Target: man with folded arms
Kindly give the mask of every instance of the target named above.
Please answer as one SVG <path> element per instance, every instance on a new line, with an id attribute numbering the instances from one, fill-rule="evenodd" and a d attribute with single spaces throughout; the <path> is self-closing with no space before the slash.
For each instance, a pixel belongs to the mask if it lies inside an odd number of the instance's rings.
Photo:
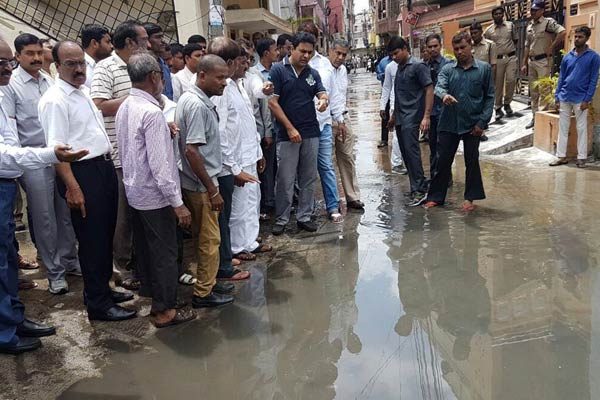
<path id="1" fill-rule="evenodd" d="M 84 299 L 90 320 L 118 321 L 135 317 L 136 312 L 116 305 L 118 303 L 131 300 L 134 295 L 112 291 L 109 285 L 112 273 L 113 259 L 113 237 L 116 223 L 118 195 L 117 178 L 114 165 L 111 159 L 112 146 L 105 129 L 101 114 L 95 106 L 85 85 L 86 75 L 86 63 L 83 50 L 79 44 L 72 41 L 63 41 L 54 46 L 53 55 L 59 74 L 56 84 L 46 91 L 39 104 L 40 121 L 45 133 L 48 145 L 68 144 L 75 148 L 86 148 L 91 152 L 80 161 L 72 164 L 62 163 L 55 168 L 60 179 L 57 182 L 60 195 L 66 199 L 71 212 L 71 219 L 79 245 L 78 252 L 84 283 Z"/>
<path id="2" fill-rule="evenodd" d="M 39 337 L 55 335 L 55 328 L 50 326 L 43 326 L 24 317 L 24 306 L 18 295 L 18 264 L 17 251 L 14 245 L 15 239 L 15 228 L 13 212 L 16 193 L 18 189 L 16 179 L 20 177 L 24 170 L 32 170 L 46 167 L 51 163 L 75 161 L 89 153 L 85 150 L 74 152 L 68 151 L 71 147 L 63 145 L 52 148 L 21 148 L 14 124 L 9 121 L 7 112 L 2 104 L 2 94 L 0 91 L 0 353 L 17 354 L 37 349 L 42 345 Z M 0 40 L 0 86 L 8 85 L 13 69 L 18 65 L 9 46 L 5 41 Z"/>
<path id="3" fill-rule="evenodd" d="M 152 298 L 151 314 L 155 317 L 154 324 L 160 328 L 185 322 L 195 318 L 195 313 L 177 309 L 177 291 L 178 277 L 176 224 L 187 228 L 191 222 L 191 214 L 183 203 L 169 128 L 159 104 L 163 87 L 163 72 L 157 60 L 149 54 L 133 55 L 128 64 L 128 71 L 132 84 L 130 96 L 124 101 L 116 115 L 116 129 L 123 171 L 123 180 L 129 205 L 133 208 L 133 221 L 134 243 L 140 261 L 138 271 L 141 282 L 140 295 Z"/>

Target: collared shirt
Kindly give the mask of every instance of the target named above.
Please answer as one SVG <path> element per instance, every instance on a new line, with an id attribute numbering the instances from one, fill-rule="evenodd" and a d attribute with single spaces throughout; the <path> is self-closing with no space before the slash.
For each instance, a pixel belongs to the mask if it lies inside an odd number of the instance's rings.
<path id="1" fill-rule="evenodd" d="M 394 106 L 390 100 L 394 95 L 394 82 L 398 67 L 398 64 L 392 60 L 385 68 L 385 72 L 380 100 L 380 110 L 385 110 L 389 101 L 392 110 Z"/>
<path id="2" fill-rule="evenodd" d="M 561 63 L 560 72 L 555 97 L 557 102 L 562 101 L 573 103 L 588 102 L 592 101 L 596 88 L 600 66 L 600 56 L 594 51 L 587 47 L 583 53 L 578 55 L 574 48 L 563 59 Z"/>
<path id="3" fill-rule="evenodd" d="M 174 75 L 172 80 L 173 86 L 173 99 L 176 103 L 183 93 L 187 92 L 192 85 L 195 78 L 196 74 L 191 71 L 186 65 L 185 67 Z"/>
<path id="4" fill-rule="evenodd" d="M 48 146 L 53 146 L 59 144 L 68 144 L 75 150 L 87 149 L 90 153 L 81 160 L 89 159 L 112 152 L 111 143 L 104 127 L 101 113 L 94 104 L 89 94 L 89 89 L 83 84 L 79 89 L 58 78 L 55 84 L 42 97 L 38 105 L 39 119 L 45 134 Z"/>
<path id="5" fill-rule="evenodd" d="M 262 149 L 260 145 L 261 137 L 258 132 L 252 104 L 250 98 L 243 85 L 243 82 L 237 82 L 238 93 L 235 94 L 234 100 L 237 104 L 240 100 L 244 103 L 239 105 L 238 110 L 240 117 L 241 158 L 238 162 L 243 168 L 255 164 L 263 157 Z"/>
<path id="6" fill-rule="evenodd" d="M 342 65 L 338 68 L 333 67 L 332 82 L 334 95 L 330 100 L 330 107 L 333 120 L 339 123 L 344 123 L 344 114 L 346 110 L 347 91 L 348 81 L 346 66 Z"/>
<path id="7" fill-rule="evenodd" d="M 525 47 L 529 49 L 529 57 L 545 54 L 546 50 L 551 44 L 553 41 L 555 36 L 565 30 L 558 22 L 551 18 L 542 17 L 535 21 L 531 19 L 526 29 L 526 38 Z"/>
<path id="8" fill-rule="evenodd" d="M 14 179 L 20 177 L 25 169 L 36 169 L 45 167 L 49 164 L 58 162 L 53 148 L 21 148 L 16 131 L 16 125 L 13 119 L 12 123 L 2 104 L 4 94 L 0 91 L 0 178 L 9 179 Z"/>
<path id="9" fill-rule="evenodd" d="M 319 94 L 326 92 L 318 72 L 308 65 L 298 74 L 286 56 L 283 63 L 277 63 L 272 66 L 269 79 L 273 82 L 274 88 L 274 95 L 279 97 L 279 104 L 287 117 L 303 138 L 312 138 L 320 136 L 320 130 L 319 123 L 317 119 L 315 105 L 313 99 Z M 276 120 L 276 127 L 278 134 L 278 140 L 290 141 L 286 129 Z"/>
<path id="10" fill-rule="evenodd" d="M 499 25 L 493 24 L 486 28 L 483 34 L 485 38 L 490 40 L 495 43 L 498 56 L 499 55 L 506 55 L 517 50 L 514 41 L 518 40 L 518 35 L 513 23 L 509 21 L 504 21 Z"/>
<path id="11" fill-rule="evenodd" d="M 382 86 L 385 82 L 385 72 L 389 64 L 393 63 L 393 59 L 389 56 L 385 56 L 387 57 L 382 58 L 377 67 L 377 78 L 382 84 Z"/>
<path id="12" fill-rule="evenodd" d="M 394 105 L 395 121 L 396 125 L 407 126 L 418 126 L 422 121 L 425 111 L 425 87 L 432 85 L 430 68 L 424 63 L 411 56 L 406 63 L 398 66 L 394 84 Z"/>
<path id="13" fill-rule="evenodd" d="M 430 59 L 428 63 L 431 75 L 431 79 L 434 86 L 436 85 L 438 75 L 443 66 L 451 62 L 451 60 L 440 55 L 434 59 Z M 434 103 L 432 108 L 431 115 L 435 117 L 440 115 L 443 107 L 443 103 L 439 98 L 435 97 L 434 99 Z"/>
<path id="14" fill-rule="evenodd" d="M 252 104 L 258 132 L 261 138 L 269 137 L 269 138 L 273 136 L 273 127 L 272 116 L 268 104 L 268 96 L 264 96 L 262 89 L 264 82 L 269 80 L 268 79 L 269 72 L 259 61 L 256 66 L 248 70 L 244 79 L 244 86 Z M 257 96 L 258 93 L 262 96 Z"/>
<path id="15" fill-rule="evenodd" d="M 241 109 L 244 105 L 243 101 L 236 99 L 236 92 L 239 93 L 236 82 L 228 78 L 227 83 L 222 96 L 213 96 L 211 100 L 215 106 L 219 119 L 219 126 L 220 144 L 223 168 L 219 176 L 236 175 L 241 173 L 243 166 L 239 164 L 242 150 L 240 137 L 241 125 L 241 119 L 240 115 Z"/>
<path id="16" fill-rule="evenodd" d="M 495 44 L 491 41 L 487 39 L 483 38 L 478 44 L 473 42 L 472 47 L 472 53 L 474 58 L 487 63 L 493 66 L 497 64 L 497 53 Z"/>
<path id="17" fill-rule="evenodd" d="M 127 64 L 120 58 L 115 51 L 111 56 L 97 63 L 94 72 L 91 88 L 91 95 L 92 99 L 101 99 L 108 100 L 117 99 L 129 95 L 131 88 L 131 83 L 129 75 L 127 71 Z M 104 116 L 104 123 L 112 145 L 112 160 L 117 168 L 121 167 L 118 149 L 118 145 L 115 130 L 115 116 Z"/>
<path id="18" fill-rule="evenodd" d="M 87 52 L 84 52 L 84 55 L 86 63 L 86 80 L 85 85 L 89 88 L 91 88 L 92 80 L 96 62 Z"/>
<path id="19" fill-rule="evenodd" d="M 490 65 L 475 59 L 472 66 L 465 70 L 455 62 L 445 65 L 440 72 L 434 94 L 441 99 L 448 95 L 452 95 L 459 103 L 443 108 L 438 126 L 440 131 L 463 134 L 471 131 L 476 124 L 479 128 L 486 129 L 493 113 L 495 95 L 493 78 Z"/>
<path id="20" fill-rule="evenodd" d="M 309 62 L 310 67 L 318 71 L 321 78 L 321 81 L 326 90 L 329 100 L 329 106 L 322 112 L 317 111 L 317 118 L 319 122 L 319 127 L 322 132 L 324 127 L 327 124 L 331 125 L 332 121 L 331 112 L 331 99 L 336 96 L 333 90 L 334 89 L 332 80 L 333 72 L 333 67 L 328 59 L 315 51 L 314 55 Z M 317 106 L 318 99 L 315 99 L 315 110 Z"/>
<path id="21" fill-rule="evenodd" d="M 165 82 L 163 90 L 163 94 L 168 98 L 173 101 L 174 95 L 172 82 L 170 68 L 167 63 L 163 59 L 159 57 L 158 60 L 162 70 L 163 74 L 163 78 Z"/>
<path id="22" fill-rule="evenodd" d="M 213 183 L 218 186 L 217 177 L 222 168 L 222 157 L 221 152 L 218 115 L 215 106 L 207 95 L 194 84 L 190 89 L 182 95 L 177 104 L 175 116 L 176 123 L 180 129 L 179 136 L 179 149 L 181 156 L 181 184 L 182 188 L 193 191 L 206 192 L 206 188 L 195 174 L 186 158 L 185 153 L 187 144 L 198 145 L 198 151 L 204 159 L 204 165 L 208 175 L 212 178 Z"/>
<path id="23" fill-rule="evenodd" d="M 167 206 L 178 207 L 183 204 L 177 167 L 175 161 L 169 127 L 157 100 L 147 92 L 132 87 L 130 95 L 119 108 L 116 117 L 116 129 L 120 150 L 123 173 L 123 183 L 129 205 L 135 209 L 142 210 L 156 210 Z"/>
<path id="24" fill-rule="evenodd" d="M 5 109 L 9 117 L 16 120 L 17 131 L 21 145 L 25 147 L 45 147 L 46 143 L 45 136 L 38 118 L 38 103 L 43 94 L 54 84 L 54 81 L 49 75 L 42 71 L 39 72 L 39 78 L 37 80 L 20 66 L 12 74 L 9 84 L 1 88 L 5 95 L 3 101 Z"/>

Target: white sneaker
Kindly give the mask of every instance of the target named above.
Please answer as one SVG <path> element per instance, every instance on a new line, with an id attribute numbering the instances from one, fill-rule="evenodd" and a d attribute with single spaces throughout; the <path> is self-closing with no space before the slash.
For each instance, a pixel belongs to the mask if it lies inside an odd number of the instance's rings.
<path id="1" fill-rule="evenodd" d="M 48 289 L 50 293 L 57 295 L 66 294 L 69 290 L 68 284 L 66 280 L 64 279 L 59 279 L 55 281 L 49 281 L 49 287 Z"/>

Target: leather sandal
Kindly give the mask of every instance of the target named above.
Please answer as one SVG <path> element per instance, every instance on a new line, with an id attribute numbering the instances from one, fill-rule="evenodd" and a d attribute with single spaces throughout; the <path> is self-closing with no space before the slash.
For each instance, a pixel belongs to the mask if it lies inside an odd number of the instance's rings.
<path id="1" fill-rule="evenodd" d="M 568 159 L 564 158 L 558 158 L 558 159 L 550 163 L 549 162 L 549 166 L 558 166 L 568 164 Z"/>

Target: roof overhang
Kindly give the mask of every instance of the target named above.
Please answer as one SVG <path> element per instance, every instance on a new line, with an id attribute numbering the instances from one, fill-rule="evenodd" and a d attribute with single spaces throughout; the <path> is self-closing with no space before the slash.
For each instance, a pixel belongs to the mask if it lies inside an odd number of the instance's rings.
<path id="1" fill-rule="evenodd" d="M 275 30 L 279 34 L 285 33 L 290 34 L 292 33 L 292 27 L 291 23 L 279 17 L 263 8 L 256 8 L 252 9 L 243 9 L 225 10 L 225 23 L 228 28 L 239 29 L 249 32 Z"/>

